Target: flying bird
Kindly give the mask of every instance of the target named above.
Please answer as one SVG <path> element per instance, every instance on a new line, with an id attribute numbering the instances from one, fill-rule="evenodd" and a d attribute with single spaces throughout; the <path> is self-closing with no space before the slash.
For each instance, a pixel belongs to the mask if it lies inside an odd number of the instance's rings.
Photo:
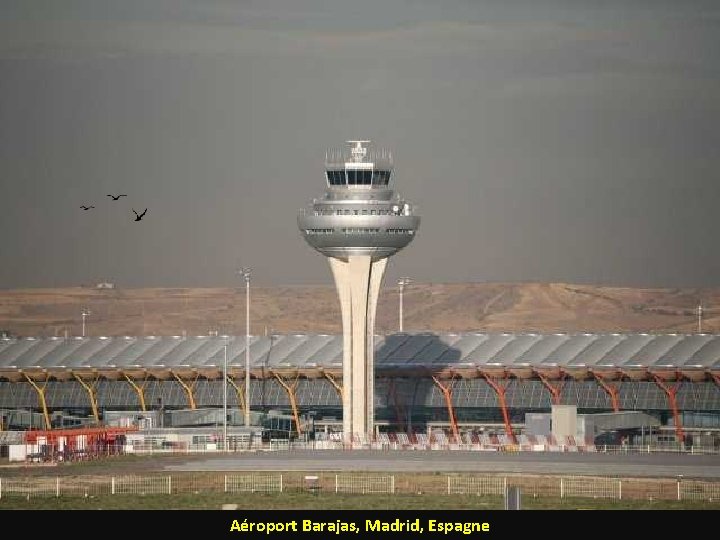
<path id="1" fill-rule="evenodd" d="M 81 209 L 86 210 L 86 211 L 90 209 L 95 208 L 94 206 L 84 206 L 84 205 L 80 207 Z"/>
<path id="2" fill-rule="evenodd" d="M 108 194 L 107 196 L 111 197 L 114 201 L 115 201 L 119 200 L 120 197 L 127 196 L 126 194 L 117 195 L 117 196 L 112 195 Z"/>
<path id="3" fill-rule="evenodd" d="M 138 215 L 138 214 L 133 208 L 133 212 L 134 212 L 136 216 L 135 221 L 140 221 L 147 212 L 147 207 L 143 213 Z"/>

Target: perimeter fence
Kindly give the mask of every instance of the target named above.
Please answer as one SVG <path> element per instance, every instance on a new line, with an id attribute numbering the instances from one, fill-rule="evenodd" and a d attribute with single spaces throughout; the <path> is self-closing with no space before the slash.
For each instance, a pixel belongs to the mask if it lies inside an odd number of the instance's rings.
<path id="1" fill-rule="evenodd" d="M 63 497 L 163 495 L 210 493 L 276 493 L 299 492 L 378 495 L 413 494 L 432 494 L 452 496 L 503 496 L 510 487 L 519 487 L 525 496 L 536 497 L 682 500 L 720 501 L 720 482 L 685 479 L 663 479 L 586 476 L 510 475 L 439 474 L 375 474 L 357 473 L 345 474 L 291 471 L 280 473 L 271 472 L 227 474 L 210 472 L 145 475 L 90 476 L 44 476 L 0 477 L 0 499 L 15 497 Z"/>

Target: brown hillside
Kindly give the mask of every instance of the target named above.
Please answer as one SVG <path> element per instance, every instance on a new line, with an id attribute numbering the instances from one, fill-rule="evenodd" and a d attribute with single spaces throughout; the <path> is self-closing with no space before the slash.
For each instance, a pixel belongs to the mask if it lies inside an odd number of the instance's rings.
<path id="1" fill-rule="evenodd" d="M 521 332 L 697 332 L 696 306 L 701 298 L 704 305 L 703 332 L 720 333 L 720 289 L 640 289 L 561 284 L 506 284 L 500 283 L 428 284 L 414 283 L 406 288 L 404 295 L 405 331 L 459 332 L 466 331 Z M 11 290 L 0 291 L 0 329 L 22 336 L 81 335 L 81 308 L 89 308 L 92 313 L 87 320 L 87 335 L 198 335 L 210 332 L 245 335 L 245 288 L 167 288 L 121 289 L 64 288 Z M 339 333 L 341 329 L 338 301 L 334 287 L 297 287 L 253 288 L 251 292 L 251 333 Z M 398 293 L 394 287 L 382 290 L 378 308 L 377 333 L 390 333 L 398 330 Z"/>

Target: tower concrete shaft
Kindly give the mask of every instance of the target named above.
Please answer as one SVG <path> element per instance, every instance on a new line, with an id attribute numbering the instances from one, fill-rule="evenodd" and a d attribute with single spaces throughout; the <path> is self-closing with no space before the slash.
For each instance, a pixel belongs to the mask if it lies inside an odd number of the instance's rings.
<path id="1" fill-rule="evenodd" d="M 333 258 L 329 258 L 340 300 L 343 329 L 343 429 L 345 440 L 351 440 L 354 436 L 363 439 L 372 439 L 374 430 L 374 323 L 380 287 L 387 263 L 386 258 L 372 262 L 371 256 L 350 256 L 347 262 Z"/>

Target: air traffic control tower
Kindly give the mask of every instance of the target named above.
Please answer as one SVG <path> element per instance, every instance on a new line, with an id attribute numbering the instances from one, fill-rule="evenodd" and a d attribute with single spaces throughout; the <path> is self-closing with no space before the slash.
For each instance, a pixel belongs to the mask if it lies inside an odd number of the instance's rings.
<path id="1" fill-rule="evenodd" d="M 412 205 L 393 192 L 391 182 L 393 174 L 392 156 L 388 151 L 369 148 L 370 141 L 348 141 L 349 149 L 327 151 L 325 162 L 327 190 L 323 198 L 317 199 L 298 216 L 298 225 L 303 236 L 310 245 L 329 259 L 340 299 L 343 328 L 343 377 L 342 388 L 344 437 L 347 442 L 354 435 L 366 440 L 372 440 L 374 429 L 374 324 L 378 295 L 388 258 L 410 243 L 418 229 L 420 218 L 414 214 Z"/>

